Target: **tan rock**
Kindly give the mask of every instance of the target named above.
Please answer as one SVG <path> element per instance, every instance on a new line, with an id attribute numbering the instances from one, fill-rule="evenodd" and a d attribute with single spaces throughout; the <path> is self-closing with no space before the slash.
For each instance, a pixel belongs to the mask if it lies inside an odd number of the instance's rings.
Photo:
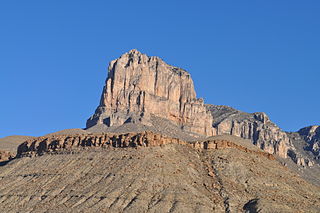
<path id="1" fill-rule="evenodd" d="M 14 156 L 11 152 L 2 150 L 0 150 L 0 162 L 7 161 L 13 158 Z"/>
<path id="2" fill-rule="evenodd" d="M 261 151 L 253 146 L 256 150 L 248 148 L 233 141 L 224 139 L 209 139 L 205 141 L 198 141 L 191 143 L 178 139 L 151 132 L 141 132 L 139 133 L 112 133 L 77 135 L 52 135 L 30 139 L 21 144 L 18 148 L 17 153 L 17 157 L 34 156 L 41 155 L 47 153 L 57 153 L 75 150 L 83 148 L 86 149 L 92 147 L 113 147 L 117 148 L 138 147 L 153 147 L 162 146 L 170 144 L 177 144 L 191 147 L 199 151 L 204 150 L 229 149 L 233 148 L 245 152 L 258 154 L 256 155 L 267 157 L 268 159 L 275 160 L 274 156 L 268 153 Z"/>
<path id="3" fill-rule="evenodd" d="M 108 69 L 108 77 L 101 96 L 100 104 L 95 113 L 87 122 L 87 128 L 91 127 L 97 124 L 105 124 L 108 126 L 119 126 L 127 122 L 140 123 L 151 126 L 150 115 L 154 115 L 171 121 L 180 126 L 183 130 L 209 136 L 214 134 L 212 126 L 212 117 L 205 107 L 202 99 L 197 99 L 192 80 L 190 74 L 182 69 L 166 64 L 163 60 L 157 57 L 150 57 L 135 50 L 131 51 L 123 55 L 118 59 L 111 62 Z"/>
<path id="4" fill-rule="evenodd" d="M 262 112 L 250 113 L 245 113 L 234 109 L 230 107 L 224 106 L 206 105 L 211 112 L 214 119 L 215 119 L 213 125 L 216 131 L 216 135 L 223 135 L 225 134 L 237 136 L 242 138 L 251 140 L 253 144 L 257 146 L 268 153 L 275 154 L 283 158 L 287 158 L 288 149 L 292 147 L 290 140 L 287 134 L 271 121 L 266 114 Z"/>
<path id="5" fill-rule="evenodd" d="M 308 145 L 307 149 L 313 152 L 314 156 L 319 158 L 320 154 L 320 126 L 316 125 L 312 126 L 311 126 L 303 128 L 298 131 L 299 135 L 308 143 Z"/>

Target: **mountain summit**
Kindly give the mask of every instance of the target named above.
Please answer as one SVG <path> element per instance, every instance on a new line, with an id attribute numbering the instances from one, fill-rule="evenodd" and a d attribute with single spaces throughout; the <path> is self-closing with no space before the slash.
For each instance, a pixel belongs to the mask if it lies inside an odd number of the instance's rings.
<path id="1" fill-rule="evenodd" d="M 95 132 L 114 132 L 115 128 L 124 130 L 120 132 L 150 131 L 157 132 L 174 137 L 178 137 L 189 141 L 195 138 L 211 136 L 223 134 L 229 134 L 251 140 L 256 145 L 262 149 L 272 154 L 276 154 L 283 158 L 287 158 L 287 151 L 290 146 L 290 141 L 286 134 L 278 127 L 263 113 L 248 114 L 227 107 L 204 104 L 203 99 L 197 98 L 192 79 L 188 72 L 180 68 L 169 65 L 160 58 L 154 56 L 150 57 L 136 50 L 131 50 L 121 56 L 117 59 L 110 62 L 108 69 L 108 76 L 101 96 L 100 103 L 95 112 L 87 121 L 86 126 L 87 130 Z"/>
<path id="2" fill-rule="evenodd" d="M 102 94 L 99 106 L 96 110 L 94 115 L 89 118 L 86 125 L 89 128 L 98 124 L 103 124 L 107 126 L 119 126 L 128 123 L 139 123 L 148 126 L 152 126 L 151 116 L 167 119 L 175 124 L 185 131 L 207 136 L 214 136 L 214 130 L 212 126 L 212 117 L 210 113 L 206 108 L 202 99 L 197 99 L 192 79 L 189 73 L 180 68 L 169 65 L 158 57 L 150 57 L 136 50 L 131 50 L 109 64 L 108 75 Z"/>
<path id="3" fill-rule="evenodd" d="M 320 212 L 320 168 L 319 164 L 320 126 L 306 127 L 297 132 L 283 132 L 264 112 L 246 113 L 227 106 L 204 104 L 203 100 L 197 98 L 190 74 L 184 70 L 167 64 L 159 57 L 150 57 L 136 50 L 132 50 L 110 63 L 108 74 L 99 105 L 94 115 L 88 120 L 86 129 L 68 129 L 38 137 L 22 137 L 25 141 L 18 146 L 14 158 L 13 139 L 22 142 L 18 136 L 0 139 L 0 212 L 229 212 Z"/>

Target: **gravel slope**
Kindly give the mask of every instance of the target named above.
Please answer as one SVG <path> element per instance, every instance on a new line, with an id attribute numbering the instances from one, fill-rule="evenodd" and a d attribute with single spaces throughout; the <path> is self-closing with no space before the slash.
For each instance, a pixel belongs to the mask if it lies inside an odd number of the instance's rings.
<path id="1" fill-rule="evenodd" d="M 19 145 L 23 142 L 31 138 L 34 138 L 31 136 L 13 135 L 14 136 L 9 136 L 2 138 L 0 138 L 0 150 L 8 151 L 12 153 L 15 153 L 18 146 Z"/>
<path id="2" fill-rule="evenodd" d="M 4 166 L 0 167 L 0 212 L 7 212 L 136 212 L 252 212 L 260 210 L 264 212 L 320 212 L 320 188 L 308 183 L 275 160 L 271 160 L 267 158 L 235 149 L 207 150 L 198 151 L 186 146 L 172 144 L 158 147 L 120 148 L 92 148 L 80 151 L 51 155 L 47 154 L 31 158 L 27 157 L 13 160 Z"/>

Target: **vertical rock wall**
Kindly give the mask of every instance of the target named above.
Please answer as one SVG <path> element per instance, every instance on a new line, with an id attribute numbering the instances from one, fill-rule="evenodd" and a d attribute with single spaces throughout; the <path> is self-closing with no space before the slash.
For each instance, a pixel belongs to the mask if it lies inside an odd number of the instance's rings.
<path id="1" fill-rule="evenodd" d="M 207 111 L 202 99 L 197 99 L 192 79 L 189 73 L 179 68 L 168 65 L 164 61 L 157 57 L 150 57 L 135 50 L 131 51 L 123 55 L 118 59 L 111 62 L 108 69 L 108 77 L 104 87 L 99 105 L 94 115 L 87 120 L 87 128 L 91 127 L 97 124 L 104 124 L 108 126 L 119 126 L 127 122 L 136 123 L 141 123 L 147 125 L 151 125 L 150 116 L 152 114 L 159 117 L 168 119 L 178 125 L 184 130 L 204 135 L 210 136 L 214 134 L 212 126 L 212 118 L 209 112 Z"/>

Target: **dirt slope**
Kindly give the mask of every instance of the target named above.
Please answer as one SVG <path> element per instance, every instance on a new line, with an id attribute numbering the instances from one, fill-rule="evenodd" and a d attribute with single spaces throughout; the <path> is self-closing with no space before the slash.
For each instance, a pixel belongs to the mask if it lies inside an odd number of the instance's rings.
<path id="1" fill-rule="evenodd" d="M 135 149 L 131 148 L 125 149 L 118 148 L 102 150 L 101 148 L 95 151 L 84 151 L 74 154 L 48 155 L 31 158 L 22 158 L 13 161 L 1 168 L 0 187 L 0 211 L 5 212 L 10 211 L 14 212 L 19 211 L 28 212 L 35 211 L 68 212 L 79 211 L 102 212 L 119 212 L 123 211 L 130 212 L 202 212 L 223 211 L 223 201 L 219 195 L 218 190 L 212 190 L 210 187 L 212 180 L 207 174 L 196 152 L 184 146 L 167 146 L 165 147 L 143 148 Z"/>
<path id="2" fill-rule="evenodd" d="M 225 199 L 226 207 L 233 212 L 240 212 L 245 209 L 249 212 L 320 212 L 320 194 L 319 187 L 310 184 L 286 167 L 281 165 L 278 161 L 259 157 L 257 155 L 246 153 L 233 149 L 225 149 L 223 150 L 209 150 L 201 153 L 201 157 L 209 166 L 219 181 L 222 191 L 222 195 Z"/>
<path id="3" fill-rule="evenodd" d="M 13 135 L 14 136 L 9 136 L 2 138 L 0 138 L 0 150 L 7 151 L 14 153 L 16 152 L 18 146 L 23 142 L 34 137 L 30 136 L 14 135 Z"/>
<path id="4" fill-rule="evenodd" d="M 47 154 L 31 158 L 26 157 L 13 160 L 4 166 L 0 167 L 0 212 L 246 212 L 320 212 L 320 192 L 319 188 L 308 183 L 290 171 L 275 160 L 271 160 L 266 157 L 234 148 L 211 150 L 199 150 L 183 145 L 169 144 L 164 146 L 152 147 L 122 148 L 91 148 L 51 155 Z"/>

